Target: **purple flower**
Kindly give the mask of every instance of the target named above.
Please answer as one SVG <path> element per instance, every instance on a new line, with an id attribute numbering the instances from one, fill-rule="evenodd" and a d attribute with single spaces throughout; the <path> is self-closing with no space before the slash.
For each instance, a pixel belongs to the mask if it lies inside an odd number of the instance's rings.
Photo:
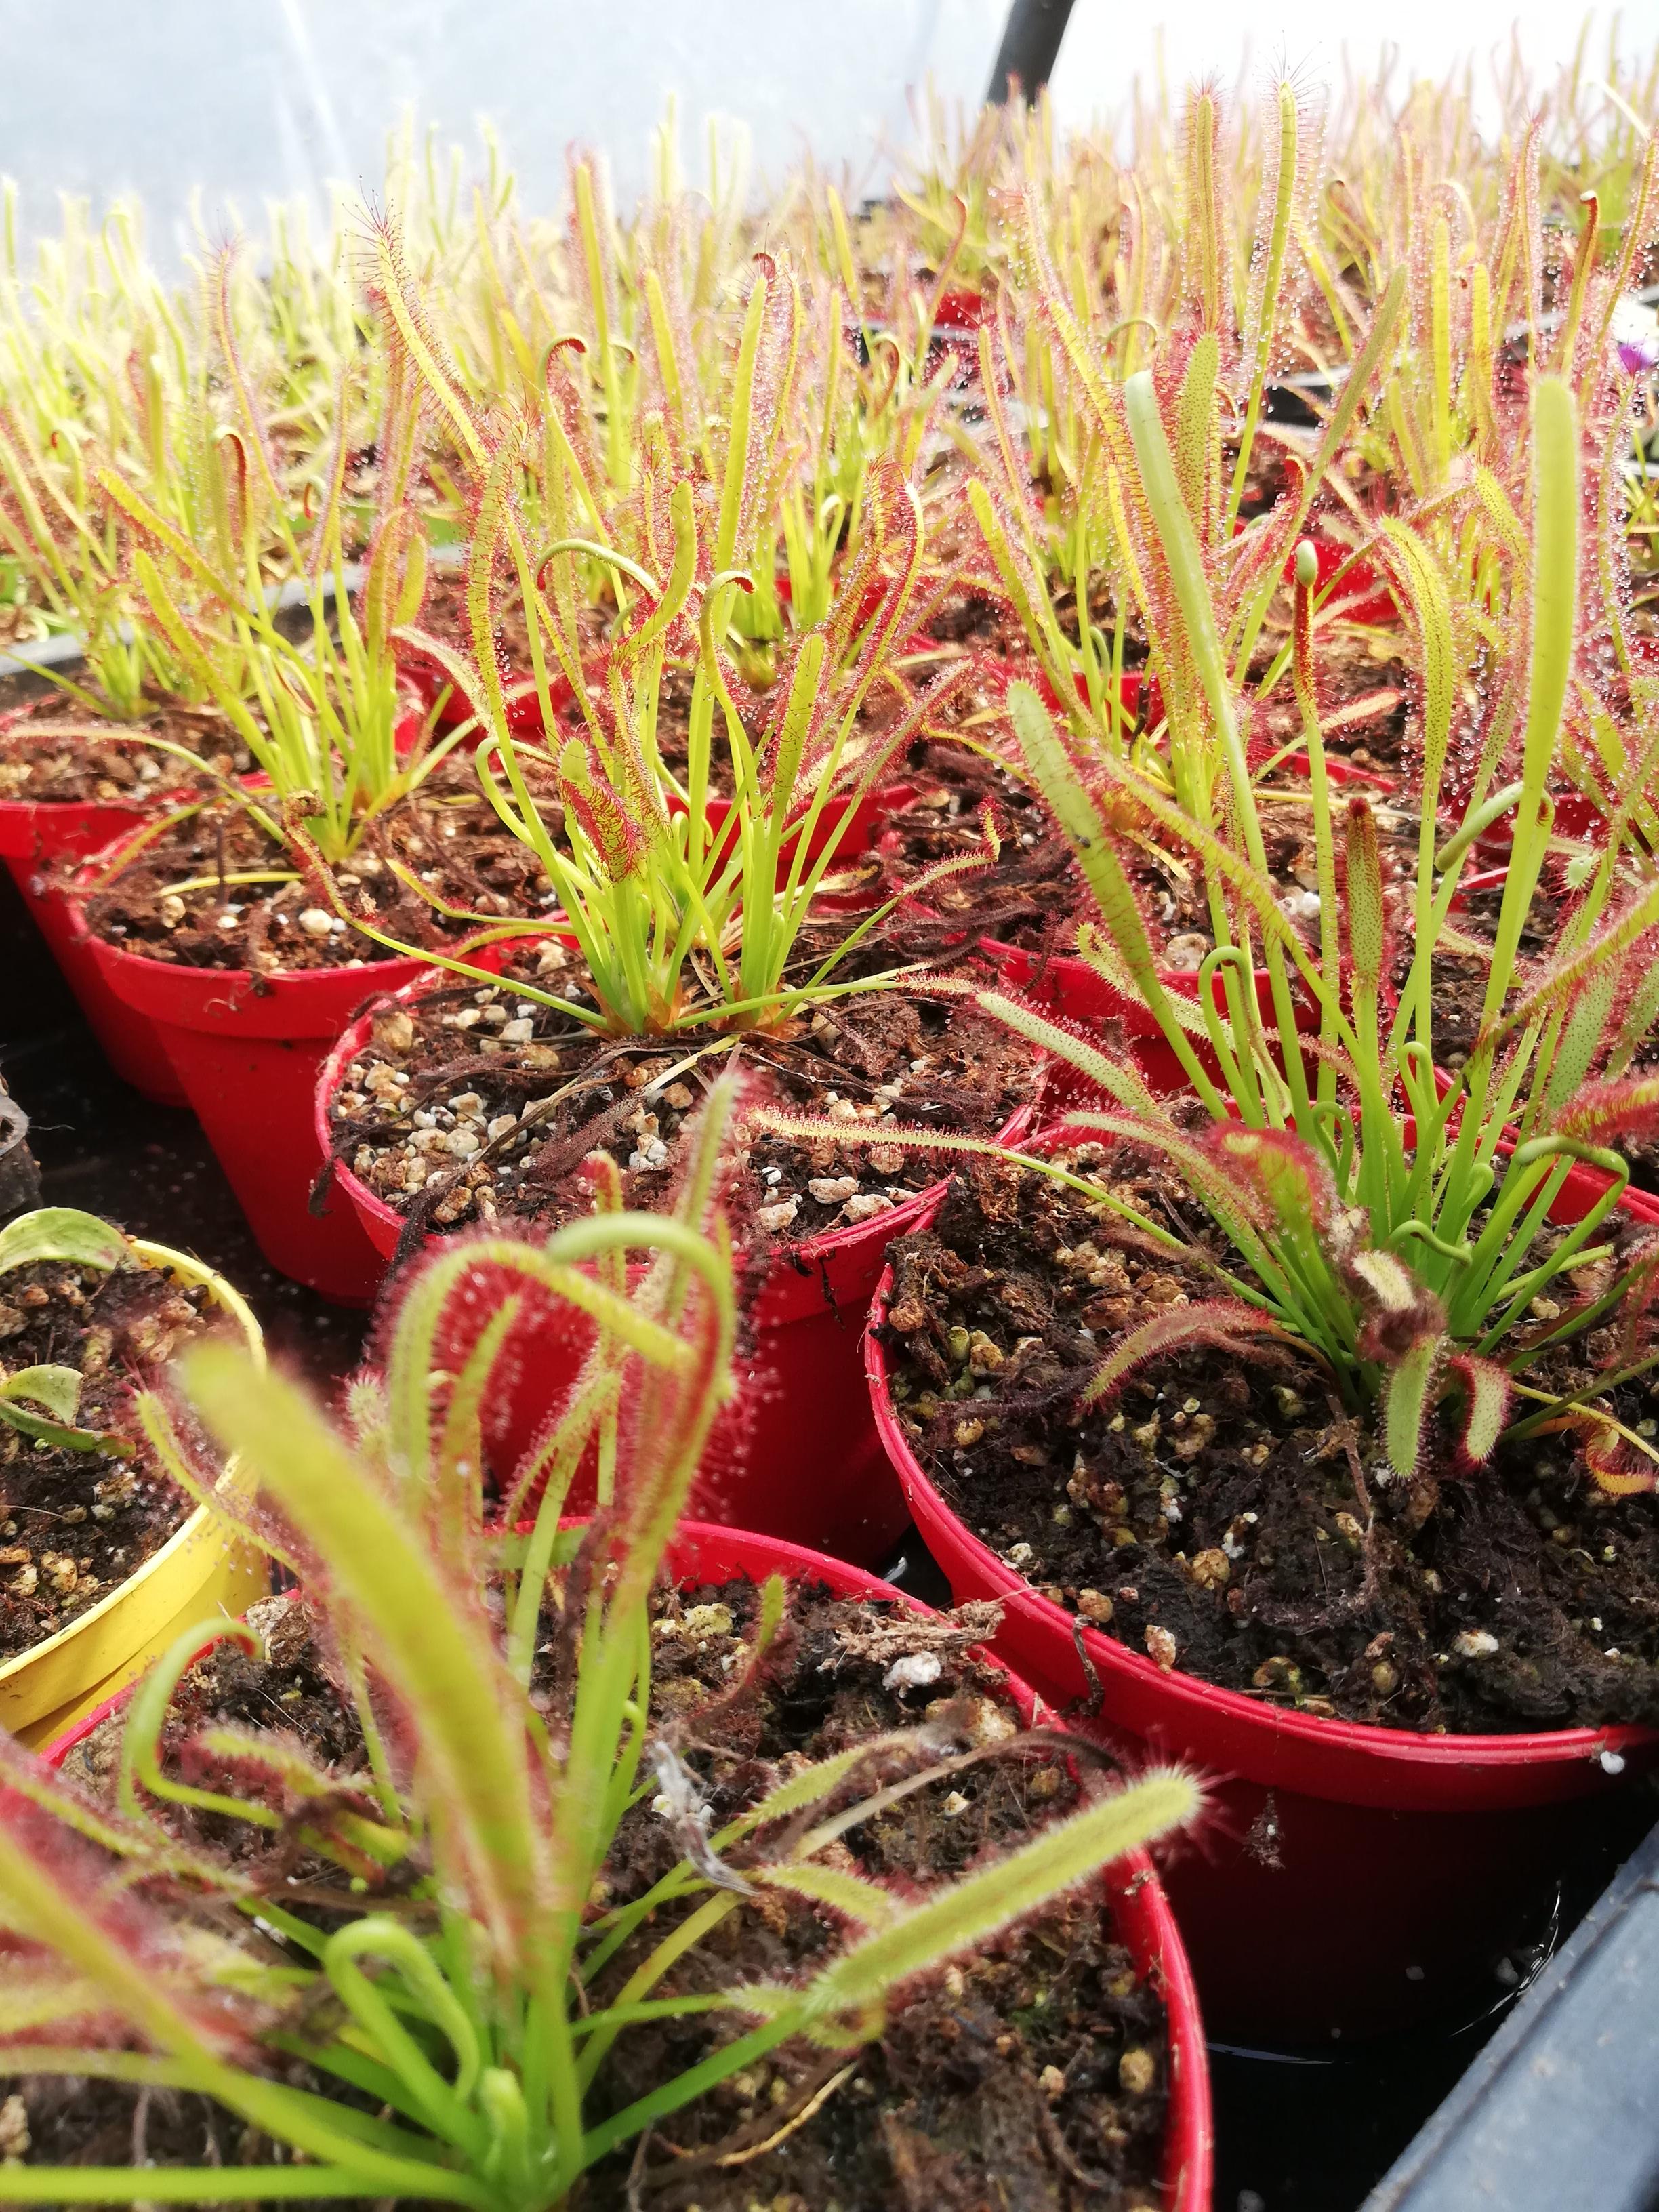
<path id="1" fill-rule="evenodd" d="M 1628 375 L 1650 374 L 1659 367 L 1659 325 L 1652 307 L 1628 295 L 1618 302 L 1611 319 L 1611 332 L 1620 364 Z"/>

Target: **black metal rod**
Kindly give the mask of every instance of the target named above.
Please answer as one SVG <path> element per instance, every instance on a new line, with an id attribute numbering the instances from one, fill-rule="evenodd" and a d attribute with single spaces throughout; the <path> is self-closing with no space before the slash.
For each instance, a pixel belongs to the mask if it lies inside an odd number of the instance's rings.
<path id="1" fill-rule="evenodd" d="M 988 105 L 1005 105 L 1009 98 L 1011 78 L 1017 81 L 1019 93 L 1028 100 L 1046 86 L 1052 72 L 1072 10 L 1073 0 L 1012 0 L 986 95 Z"/>

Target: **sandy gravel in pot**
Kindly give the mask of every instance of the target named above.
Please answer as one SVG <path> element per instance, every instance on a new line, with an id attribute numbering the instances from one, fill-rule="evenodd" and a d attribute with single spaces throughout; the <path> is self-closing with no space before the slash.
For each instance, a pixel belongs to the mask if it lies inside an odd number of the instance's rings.
<path id="1" fill-rule="evenodd" d="M 622 1171 L 625 1204 L 652 1208 L 669 1199 L 681 1163 L 681 1133 L 713 1079 L 734 1060 L 754 1075 L 756 1091 L 834 1122 L 921 1126 L 991 1136 L 1034 1091 L 1035 1060 L 1025 1042 L 967 1006 L 908 989 L 853 995 L 739 1041 L 734 1050 L 709 1031 L 683 1031 L 678 1038 L 598 1038 L 580 1024 L 515 995 L 511 973 L 498 985 L 446 987 L 379 1014 L 368 1046 L 351 1060 L 332 1107 L 337 1155 L 396 1211 L 436 1228 L 500 1218 L 551 1226 L 591 1210 L 592 1189 L 584 1164 L 597 1149 L 608 1152 Z M 938 1178 L 938 1162 L 918 1150 L 877 1146 L 843 1149 L 830 1135 L 807 1146 L 767 1136 L 743 1146 L 734 1203 L 750 1241 L 792 1243 L 873 1218 Z M 575 955 L 551 942 L 525 954 L 520 971 L 562 994 L 588 993 Z"/>

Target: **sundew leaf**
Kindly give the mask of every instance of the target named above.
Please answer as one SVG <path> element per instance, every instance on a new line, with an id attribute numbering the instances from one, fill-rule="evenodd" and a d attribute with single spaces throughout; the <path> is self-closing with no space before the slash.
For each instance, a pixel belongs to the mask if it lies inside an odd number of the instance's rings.
<path id="1" fill-rule="evenodd" d="M 709 1839 L 715 1848 L 723 1850 L 765 1825 L 823 1802 L 865 1761 L 900 1753 L 925 1753 L 938 1749 L 929 1729 L 908 1729 L 873 1735 L 792 1775 Z"/>
<path id="2" fill-rule="evenodd" d="M 32 1807 L 59 1824 L 67 1838 L 81 1838 L 110 1857 L 130 1861 L 144 1871 L 186 1877 L 210 1893 L 234 1897 L 243 1893 L 250 1885 L 228 1865 L 181 1844 L 151 1825 L 88 1801 L 61 1776 L 0 1730 L 0 1784 L 11 1802 L 8 1817 L 15 1824 L 22 1807 Z"/>
<path id="3" fill-rule="evenodd" d="M 206 1424 L 228 1449 L 240 1452 L 276 1504 L 307 1533 L 337 1589 L 364 1626 L 366 1650 L 406 1699 L 419 1727 L 422 1748 L 477 1914 L 503 1957 L 533 1948 L 553 1902 L 550 1860 L 541 1821 L 533 1817 L 523 1703 L 478 1624 L 465 1614 L 417 1534 L 361 1469 L 307 1398 L 283 1378 L 258 1371 L 228 1346 L 204 1343 L 185 1357 L 185 1388 Z"/>
<path id="4" fill-rule="evenodd" d="M 1527 719 L 1522 748 L 1523 779 L 1529 791 L 1540 792 L 1554 753 L 1566 694 L 1577 626 L 1578 527 L 1578 424 L 1572 391 L 1561 379 L 1540 377 L 1534 392 L 1532 414 L 1534 514 L 1533 520 L 1532 643 Z"/>
<path id="5" fill-rule="evenodd" d="M 0 1922 L 49 1948 L 159 2051 L 191 2060 L 205 2060 L 224 2037 L 227 2023 L 216 2023 L 175 2000 L 137 1939 L 141 1926 L 159 1936 L 161 1924 L 129 1897 L 121 1899 L 119 1921 L 112 1917 L 108 1869 L 61 1829 L 52 1829 L 47 1853 L 43 1824 L 0 1823 Z"/>
<path id="6" fill-rule="evenodd" d="M 900 1901 L 890 1891 L 842 1869 L 808 1863 L 777 1864 L 752 1870 L 755 1880 L 765 1887 L 786 1890 L 816 1903 L 828 1905 L 834 1912 L 863 1928 L 879 1929 L 890 1925 L 902 1911 Z"/>
<path id="7" fill-rule="evenodd" d="M 975 1003 L 988 1014 L 1076 1070 L 1132 1113 L 1159 1126 L 1171 1126 L 1168 1112 L 1130 1060 L 1112 1056 L 1044 1014 L 1024 1000 L 997 990 L 975 993 Z"/>
<path id="8" fill-rule="evenodd" d="M 1443 1334 L 1426 1332 L 1413 1339 L 1389 1370 L 1385 1385 L 1383 1405 L 1384 1442 L 1389 1462 L 1397 1474 L 1408 1479 L 1415 1474 L 1422 1456 L 1424 1431 L 1432 1394 L 1448 1346 Z"/>
<path id="9" fill-rule="evenodd" d="M 1008 709 L 1033 778 L 1073 848 L 1110 935 L 1133 978 L 1136 994 L 1154 1015 L 1199 1096 L 1218 1119 L 1224 1104 L 1176 1017 L 1167 1012 L 1167 998 L 1135 895 L 1092 799 L 1067 755 L 1036 692 L 1030 685 L 1019 682 L 1008 688 Z"/>
<path id="10" fill-rule="evenodd" d="M 1424 650 L 1423 805 L 1427 833 L 1431 836 L 1449 740 L 1456 674 L 1450 600 L 1443 572 L 1416 532 L 1403 522 L 1386 518 L 1382 526 L 1396 560 L 1398 573 L 1419 624 Z"/>
<path id="11" fill-rule="evenodd" d="M 1239 1357 L 1249 1357 L 1255 1348 L 1251 1338 L 1265 1338 L 1295 1345 L 1302 1341 L 1269 1316 L 1237 1301 L 1215 1300 L 1191 1304 L 1161 1313 L 1123 1336 L 1091 1374 L 1079 1401 L 1085 1407 L 1112 1394 L 1133 1370 L 1154 1358 L 1199 1345 Z"/>
<path id="12" fill-rule="evenodd" d="M 1497 1362 L 1474 1354 L 1459 1353 L 1449 1359 L 1448 1367 L 1462 1383 L 1465 1393 L 1464 1412 L 1456 1448 L 1460 1464 L 1470 1469 L 1482 1466 L 1490 1459 L 1507 1422 L 1515 1389 L 1508 1371 Z"/>
<path id="13" fill-rule="evenodd" d="M 1206 1139 L 1207 1148 L 1219 1163 L 1246 1177 L 1262 1196 L 1279 1228 L 1317 1237 L 1329 1227 L 1339 1198 L 1329 1166 L 1307 1141 L 1288 1131 L 1252 1129 L 1230 1123 L 1218 1126 Z"/>
<path id="14" fill-rule="evenodd" d="M 1659 1076 L 1645 1076 L 1587 1085 L 1578 1090 L 1570 1103 L 1556 1115 L 1551 1126 L 1553 1134 L 1602 1146 L 1624 1135 L 1650 1136 L 1659 1123 Z"/>
<path id="15" fill-rule="evenodd" d="M 0 2039 L 12 2039 L 42 2027 L 57 2027 L 61 2033 L 70 2022 L 101 2025 L 110 2008 L 106 1991 L 87 1978 L 66 1974 L 60 1966 L 32 1967 L 12 1961 L 0 1989 Z"/>
<path id="16" fill-rule="evenodd" d="M 1195 1818 L 1203 1803 L 1201 1790 L 1192 1777 L 1173 1768 L 1152 1771 L 1123 1790 L 1044 1831 L 1019 1850 L 943 1888 L 842 1953 L 800 1993 L 806 2015 L 854 2013 L 874 2006 L 899 1983 L 981 1942 L 1085 1880 L 1114 1860 Z"/>

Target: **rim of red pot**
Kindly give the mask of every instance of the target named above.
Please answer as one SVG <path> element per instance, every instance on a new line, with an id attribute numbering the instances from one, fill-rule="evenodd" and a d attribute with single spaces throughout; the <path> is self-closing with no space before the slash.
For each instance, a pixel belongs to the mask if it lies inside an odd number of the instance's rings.
<path id="1" fill-rule="evenodd" d="M 409 719 L 422 721 L 440 694 L 447 687 L 451 694 L 436 726 L 446 731 L 472 719 L 472 708 L 446 672 L 413 650 L 407 659 L 399 656 L 398 674 L 418 701 L 418 713 Z M 534 678 L 518 678 L 506 684 L 502 693 L 509 729 L 515 736 L 528 737 L 534 732 L 545 734 Z M 572 703 L 573 695 L 562 673 L 550 672 L 548 678 L 550 698 L 556 717 Z M 489 733 L 481 726 L 480 741 Z"/>
<path id="2" fill-rule="evenodd" d="M 447 971 L 433 966 L 382 994 L 343 1031 L 324 1059 L 313 1097 L 313 1125 L 322 1159 L 332 1158 L 336 1141 L 329 1111 L 350 1060 L 365 1047 L 376 1015 L 391 1000 L 410 1000 L 441 983 Z M 333 1180 L 355 1209 L 402 1233 L 407 1218 L 366 1185 L 343 1158 L 334 1158 Z M 845 1245 L 866 1238 L 873 1222 L 888 1218 L 882 1215 L 824 1231 L 792 1246 L 779 1246 L 779 1251 L 803 1262 L 831 1257 Z M 1035 1108 L 1030 1103 L 1017 1107 L 988 1141 L 1004 1147 L 1023 1141 L 1035 1118 Z M 919 1202 L 933 1200 L 945 1188 L 942 1182 L 921 1188 L 893 1211 L 910 1212 Z M 504 939 L 495 949 L 504 956 L 514 944 L 539 939 Z M 428 1242 L 447 1243 L 441 1231 L 428 1231 Z M 1043 1055 L 1037 1055 L 1036 1070 L 1041 1070 Z"/>
<path id="3" fill-rule="evenodd" d="M 1381 796 L 1390 796 L 1400 789 L 1400 779 L 1380 770 L 1363 768 L 1339 755 L 1326 754 L 1325 766 L 1328 781 L 1337 787 L 1352 786 L 1376 792 Z M 1311 774 L 1310 757 L 1304 748 L 1285 755 L 1277 765 L 1297 775 L 1307 777 Z"/>
<path id="4" fill-rule="evenodd" d="M 118 819 L 123 826 L 113 829 L 106 844 L 95 851 L 106 852 L 146 827 L 149 817 L 161 806 L 189 798 L 185 790 L 175 788 L 136 797 L 55 800 L 19 797 L 0 798 L 0 821 L 13 824 L 29 823 L 40 820 L 61 831 Z M 87 854 L 82 865 L 96 855 Z M 65 857 L 48 852 L 46 857 Z"/>
<path id="5" fill-rule="evenodd" d="M 73 814 L 93 818 L 111 814 L 134 815 L 144 811 L 143 805 L 131 799 L 51 800 L 21 797 L 0 797 L 0 816 L 11 817 L 25 814 L 44 813 L 59 818 Z"/>
<path id="6" fill-rule="evenodd" d="M 864 1364 L 876 1425 L 908 1498 L 919 1498 L 928 1512 L 949 1524 L 994 1592 L 1071 1641 L 1077 1632 L 1101 1673 L 1121 1672 L 1170 1701 L 1201 1708 L 1277 1741 L 1358 1753 L 1398 1766 L 1442 1769 L 1577 1764 L 1659 1741 L 1659 1730 L 1632 1723 L 1499 1735 L 1427 1735 L 1309 1714 L 1270 1705 L 1177 1668 L 1161 1669 L 1152 1659 L 1097 1631 L 1046 1597 L 988 1546 L 947 1502 L 921 1465 L 898 1419 L 891 1396 L 885 1348 L 880 1340 L 893 1281 L 890 1262 L 878 1284 L 864 1337 Z M 1028 1150 L 1054 1145 L 1066 1132 L 1062 1122 L 1049 1125 L 1029 1140 Z M 930 1226 L 943 1202 L 943 1193 L 931 1203 L 918 1228 Z"/>
<path id="7" fill-rule="evenodd" d="M 173 979 L 195 979 L 228 995 L 238 993 L 289 994 L 350 979 L 370 991 L 376 970 L 406 971 L 413 963 L 410 956 L 393 955 L 382 961 L 276 971 L 267 975 L 244 969 L 195 968 L 175 962 L 164 962 L 100 934 L 88 921 L 78 871 L 76 884 L 65 896 L 75 931 L 103 957 L 138 966 Z M 103 859 L 109 847 L 89 857 L 88 870 Z M 423 961 L 429 957 L 424 952 L 413 957 Z"/>
<path id="8" fill-rule="evenodd" d="M 978 950 L 1004 974 L 1005 987 L 1019 992 L 1040 988 L 1044 978 L 1053 976 L 1062 984 L 1073 978 L 1092 992 L 1110 997 L 1115 1003 L 1103 1010 L 1127 1021 L 1129 1035 L 1138 1041 L 1156 1041 L 1162 1034 L 1148 1008 L 1122 995 L 1104 975 L 1076 953 L 1039 952 L 981 934 Z M 1159 966 L 1157 972 L 1164 990 L 1196 1000 L 1199 989 L 1199 971 Z M 1292 981 L 1299 994 L 1296 1002 L 1299 1026 L 1310 1030 L 1317 1027 L 1317 1010 L 1296 978 Z M 1271 976 L 1268 969 L 1256 969 L 1253 974 L 1265 1016 L 1271 1012 Z M 1048 1016 L 1063 1026 L 1091 1017 L 1060 1007 Z M 1218 1008 L 1222 1002 L 1222 981 L 1218 975 L 1212 977 L 1212 989 Z M 1030 972 L 1017 977 L 1006 972 L 1023 963 Z"/>
<path id="9" fill-rule="evenodd" d="M 80 858 L 81 833 L 105 834 L 106 844 L 134 835 L 144 823 L 142 808 L 125 801 L 0 799 L 0 860 L 19 863 L 33 860 L 40 866 Z M 43 886 L 43 890 L 55 891 L 56 886 Z"/>

